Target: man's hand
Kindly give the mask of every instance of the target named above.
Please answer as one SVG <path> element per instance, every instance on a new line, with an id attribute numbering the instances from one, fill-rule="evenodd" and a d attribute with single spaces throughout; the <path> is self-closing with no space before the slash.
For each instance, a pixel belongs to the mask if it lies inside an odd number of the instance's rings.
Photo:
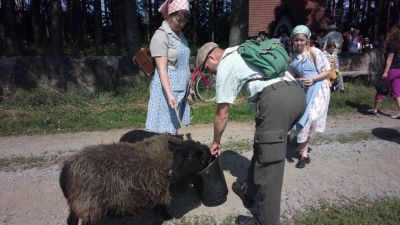
<path id="1" fill-rule="evenodd" d="M 210 153 L 214 156 L 219 156 L 221 152 L 221 147 L 219 143 L 217 143 L 213 142 L 210 148 Z"/>

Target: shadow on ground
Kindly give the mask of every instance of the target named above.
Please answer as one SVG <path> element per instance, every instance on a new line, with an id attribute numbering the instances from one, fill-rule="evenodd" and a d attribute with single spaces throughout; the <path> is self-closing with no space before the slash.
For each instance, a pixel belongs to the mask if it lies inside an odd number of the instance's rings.
<path id="1" fill-rule="evenodd" d="M 372 134 L 376 137 L 383 140 L 394 142 L 400 144 L 400 133 L 398 129 L 388 128 L 376 128 L 372 129 Z"/>

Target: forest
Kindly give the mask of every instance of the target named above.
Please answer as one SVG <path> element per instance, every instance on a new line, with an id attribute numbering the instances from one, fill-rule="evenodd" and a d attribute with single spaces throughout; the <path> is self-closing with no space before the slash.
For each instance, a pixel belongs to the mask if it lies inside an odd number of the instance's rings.
<path id="1" fill-rule="evenodd" d="M 119 55 L 131 56 L 142 46 L 148 45 L 152 34 L 162 22 L 162 18 L 157 10 L 164 1 L 156 0 L 0 0 L 0 56 L 12 56 L 25 55 L 29 56 L 44 55 L 62 56 Z M 237 44 L 247 39 L 247 29 L 237 29 L 242 23 L 247 24 L 247 18 L 252 16 L 248 9 L 249 0 L 189 0 L 191 8 L 192 17 L 184 32 L 192 48 L 211 40 L 220 43 L 224 46 Z M 326 16 L 339 26 L 340 31 L 348 31 L 352 26 L 360 29 L 361 33 L 373 38 L 386 33 L 391 26 L 399 22 L 400 0 L 312 0 L 324 6 Z M 283 5 L 298 0 L 281 0 Z"/>

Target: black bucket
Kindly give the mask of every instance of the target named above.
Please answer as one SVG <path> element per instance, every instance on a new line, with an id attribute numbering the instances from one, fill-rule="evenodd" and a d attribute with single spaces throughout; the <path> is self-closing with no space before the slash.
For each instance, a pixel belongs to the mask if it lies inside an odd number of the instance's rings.
<path id="1" fill-rule="evenodd" d="M 228 190 L 226 182 L 220 162 L 219 157 L 215 158 L 213 157 L 210 163 L 204 170 L 200 172 L 198 177 L 196 186 L 201 198 L 202 202 L 205 206 L 211 207 L 220 205 L 224 203 L 227 199 Z"/>

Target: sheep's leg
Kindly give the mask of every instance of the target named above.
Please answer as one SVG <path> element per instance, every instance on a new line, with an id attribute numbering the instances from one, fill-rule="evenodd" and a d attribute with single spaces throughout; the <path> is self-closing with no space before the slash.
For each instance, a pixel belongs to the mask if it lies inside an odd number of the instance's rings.
<path id="1" fill-rule="evenodd" d="M 78 225 L 79 219 L 71 210 L 68 218 L 67 220 L 67 224 L 69 225 Z"/>
<path id="2" fill-rule="evenodd" d="M 168 220 L 172 219 L 172 217 L 168 211 L 167 210 L 165 205 L 158 205 L 154 207 L 154 210 L 156 214 L 160 215 L 160 217 L 164 220 Z"/>

